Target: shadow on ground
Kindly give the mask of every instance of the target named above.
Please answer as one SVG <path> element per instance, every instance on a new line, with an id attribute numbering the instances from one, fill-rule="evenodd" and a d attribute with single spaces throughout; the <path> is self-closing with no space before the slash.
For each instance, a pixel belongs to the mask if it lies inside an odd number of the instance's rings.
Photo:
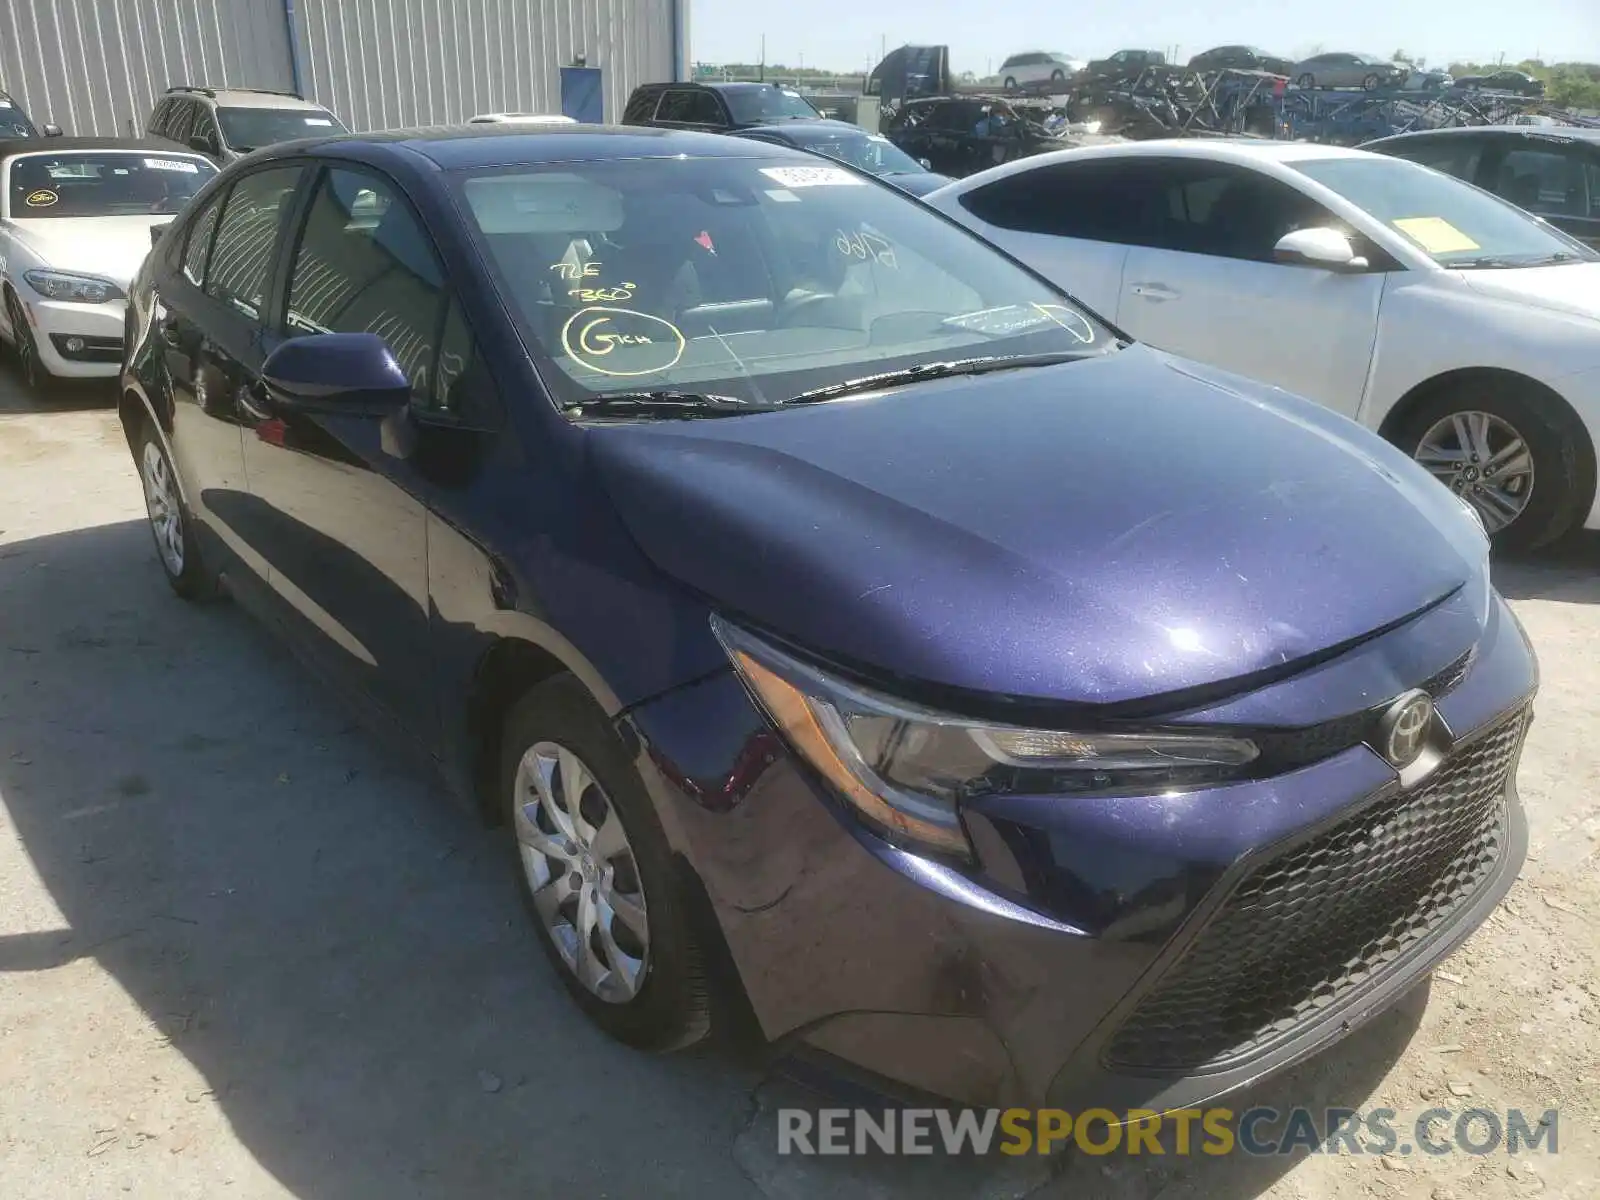
<path id="1" fill-rule="evenodd" d="M 1537 554 L 1514 558 L 1497 558 L 1492 569 L 1495 586 L 1507 597 L 1515 599 L 1536 599 L 1578 603 L 1600 602 L 1600 531 L 1583 531 L 1561 540 L 1557 545 Z"/>
<path id="2" fill-rule="evenodd" d="M 496 837 L 371 741 L 275 643 L 232 606 L 186 607 L 166 591 L 143 523 L 130 521 L 0 546 L 0 792 L 25 848 L 71 931 L 0 937 L 0 971 L 39 971 L 85 956 L 98 961 L 199 1070 L 246 1148 L 295 1195 L 339 1200 L 577 1196 L 953 1197 L 957 1196 L 1254 1197 L 1292 1166 L 1293 1158 L 1144 1161 L 1080 1157 L 1000 1163 L 799 1159 L 777 1155 L 777 1107 L 831 1102 L 720 1054 L 651 1058 L 622 1049 L 592 1030 L 574 1009 L 532 941 Z M 1420 996 L 1312 1064 L 1231 1103 L 1361 1107 L 1416 1027 Z"/>
<path id="3" fill-rule="evenodd" d="M 55 380 L 42 391 L 29 391 L 17 371 L 14 355 L 9 346 L 0 341 L 0 415 L 62 412 L 115 407 L 117 392 L 114 380 Z"/>

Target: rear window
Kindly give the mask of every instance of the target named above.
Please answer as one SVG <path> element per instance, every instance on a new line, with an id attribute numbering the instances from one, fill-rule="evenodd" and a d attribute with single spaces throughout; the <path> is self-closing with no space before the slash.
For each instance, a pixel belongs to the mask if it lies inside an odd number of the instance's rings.
<path id="1" fill-rule="evenodd" d="M 239 153 L 282 142 L 347 131 L 345 127 L 331 112 L 320 109 L 292 108 L 253 108 L 228 106 L 217 108 L 217 116 L 228 146 Z"/>
<path id="2" fill-rule="evenodd" d="M 217 173 L 214 166 L 198 156 L 183 153 L 119 152 L 33 153 L 11 160 L 8 191 L 10 216 L 17 219 L 176 214 L 207 180 Z"/>

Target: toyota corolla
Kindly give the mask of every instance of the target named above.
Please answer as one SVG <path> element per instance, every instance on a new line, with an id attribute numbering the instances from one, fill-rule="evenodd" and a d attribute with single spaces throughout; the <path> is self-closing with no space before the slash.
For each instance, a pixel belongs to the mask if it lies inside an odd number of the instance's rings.
<path id="1" fill-rule="evenodd" d="M 491 128 L 345 137 L 269 150 L 225 170 L 181 216 L 135 280 L 121 414 L 147 499 L 159 564 L 182 597 L 227 593 L 272 624 L 374 721 L 427 748 L 458 795 L 502 825 L 536 938 L 574 999 L 603 1029 L 642 1049 L 687 1046 L 733 1013 L 752 1013 L 767 1038 L 840 1058 L 895 1082 L 979 1103 L 1193 1104 L 1324 1047 L 1421 980 L 1499 902 L 1525 855 L 1515 773 L 1537 680 L 1526 637 L 1490 583 L 1487 538 L 1473 511 L 1378 435 L 1316 405 L 1129 342 L 1037 276 L 918 202 L 798 151 L 707 134 L 566 126 L 528 135 Z"/>

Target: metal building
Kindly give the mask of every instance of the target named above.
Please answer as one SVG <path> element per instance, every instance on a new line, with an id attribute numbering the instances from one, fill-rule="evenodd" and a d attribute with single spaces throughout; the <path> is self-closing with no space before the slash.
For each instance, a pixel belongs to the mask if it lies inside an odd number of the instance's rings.
<path id="1" fill-rule="evenodd" d="M 0 0 L 0 86 L 18 98 L 37 124 L 56 122 L 69 134 L 118 135 L 141 130 L 157 96 L 174 84 L 253 86 L 300 92 L 333 109 L 355 130 L 447 123 L 490 111 L 561 112 L 561 68 L 579 64 L 600 70 L 606 120 L 619 120 L 628 93 L 639 83 L 688 77 L 688 0 Z"/>

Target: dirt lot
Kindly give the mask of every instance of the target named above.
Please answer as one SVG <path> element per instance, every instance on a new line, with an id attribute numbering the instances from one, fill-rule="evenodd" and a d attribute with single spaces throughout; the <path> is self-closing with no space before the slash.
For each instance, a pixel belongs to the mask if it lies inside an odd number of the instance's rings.
<path id="1" fill-rule="evenodd" d="M 775 1109 L 811 1097 L 784 1074 L 718 1053 L 654 1060 L 616 1048 L 581 1022 L 529 939 L 495 840 L 363 732 L 263 633 L 231 606 L 194 610 L 170 597 L 153 556 L 131 463 L 103 394 L 82 391 L 30 406 L 0 370 L 0 1196 L 31 1200 L 323 1197 L 842 1197 L 1356 1198 L 1592 1197 L 1600 1193 L 1598 944 L 1600 541 L 1496 571 L 1542 654 L 1544 688 L 1520 779 L 1532 826 L 1533 856 L 1506 907 L 1409 1002 L 1312 1063 L 1231 1103 L 1392 1108 L 1404 1119 L 1430 1107 L 1559 1110 L 1559 1154 L 1161 1159 L 1070 1157 L 1014 1163 L 780 1158 Z"/>

